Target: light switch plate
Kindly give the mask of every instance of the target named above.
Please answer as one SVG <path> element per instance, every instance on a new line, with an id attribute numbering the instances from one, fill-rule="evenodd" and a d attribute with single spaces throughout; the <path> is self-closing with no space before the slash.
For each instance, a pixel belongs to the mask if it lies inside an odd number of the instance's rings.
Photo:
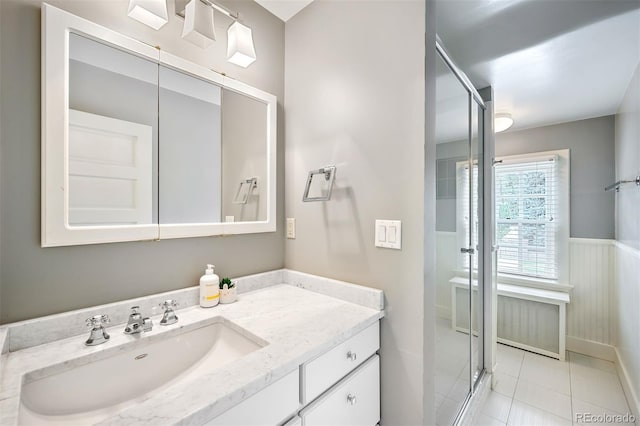
<path id="1" fill-rule="evenodd" d="M 287 218 L 286 221 L 286 238 L 291 239 L 295 239 L 296 235 L 296 231 L 295 218 Z"/>
<path id="2" fill-rule="evenodd" d="M 401 249 L 401 241 L 402 237 L 401 226 L 401 221 L 397 220 L 376 220 L 375 227 L 375 246 L 379 247 L 395 249 Z"/>

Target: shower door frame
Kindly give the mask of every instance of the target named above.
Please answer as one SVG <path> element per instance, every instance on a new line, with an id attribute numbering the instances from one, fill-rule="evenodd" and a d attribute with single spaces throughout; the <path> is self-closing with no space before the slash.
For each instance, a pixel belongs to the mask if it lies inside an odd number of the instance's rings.
<path id="1" fill-rule="evenodd" d="M 454 421 L 456 426 L 464 417 L 468 407 L 482 381 L 486 371 L 493 371 L 495 352 L 494 318 L 495 308 L 494 273 L 493 250 L 494 244 L 493 231 L 494 227 L 492 197 L 494 143 L 493 132 L 493 99 L 491 86 L 482 90 L 483 96 L 477 90 L 463 71 L 456 65 L 447 52 L 437 35 L 436 46 L 437 53 L 468 92 L 468 133 L 469 152 L 468 159 L 470 168 L 469 195 L 472 199 L 474 181 L 472 170 L 474 160 L 472 146 L 472 108 L 478 108 L 477 121 L 478 153 L 478 163 L 483 165 L 478 174 L 478 185 L 476 185 L 479 200 L 478 205 L 478 250 L 470 253 L 469 292 L 469 337 L 470 365 L 473 364 L 473 329 L 471 324 L 473 312 L 473 255 L 478 256 L 478 268 L 476 276 L 478 285 L 477 294 L 481 324 L 478 324 L 478 371 L 471 365 L 469 372 L 470 391 Z M 469 216 L 471 221 L 473 206 L 473 199 L 469 203 Z M 473 226 L 469 225 L 470 232 L 469 239 L 473 242 L 472 233 Z M 463 250 L 475 249 L 470 244 Z"/>

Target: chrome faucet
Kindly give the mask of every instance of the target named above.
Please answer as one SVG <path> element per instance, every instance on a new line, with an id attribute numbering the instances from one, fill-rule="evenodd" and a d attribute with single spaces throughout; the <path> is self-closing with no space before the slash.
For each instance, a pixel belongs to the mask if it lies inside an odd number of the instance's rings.
<path id="1" fill-rule="evenodd" d="M 169 299 L 160 304 L 160 307 L 164 309 L 164 313 L 159 325 L 170 325 L 175 323 L 179 320 L 173 309 L 179 305 L 175 300 Z"/>
<path id="2" fill-rule="evenodd" d="M 148 317 L 142 317 L 139 306 L 133 306 L 131 309 L 131 313 L 124 331 L 125 334 L 137 334 L 143 332 L 151 331 L 153 327 L 153 321 Z"/>
<path id="3" fill-rule="evenodd" d="M 84 344 L 88 346 L 93 346 L 101 344 L 107 342 L 110 338 L 109 334 L 105 331 L 104 325 L 110 323 L 109 315 L 96 315 L 86 320 L 87 327 L 91 328 L 90 336 Z"/>

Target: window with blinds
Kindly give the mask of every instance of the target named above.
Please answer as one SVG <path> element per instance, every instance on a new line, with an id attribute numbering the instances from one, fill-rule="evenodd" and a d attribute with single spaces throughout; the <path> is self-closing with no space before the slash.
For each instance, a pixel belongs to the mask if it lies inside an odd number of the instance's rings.
<path id="1" fill-rule="evenodd" d="M 496 226 L 498 250 L 498 272 L 509 274 L 554 280 L 558 280 L 559 270 L 559 260 L 557 244 L 557 219 L 559 215 L 558 178 L 557 156 L 546 156 L 535 158 L 521 158 L 511 161 L 505 159 L 495 167 Z"/>

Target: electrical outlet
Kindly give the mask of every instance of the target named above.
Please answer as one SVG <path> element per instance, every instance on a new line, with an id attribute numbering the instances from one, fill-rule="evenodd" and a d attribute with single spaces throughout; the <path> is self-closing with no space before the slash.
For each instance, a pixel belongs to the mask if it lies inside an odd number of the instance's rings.
<path id="1" fill-rule="evenodd" d="M 296 229 L 295 218 L 287 218 L 286 221 L 286 238 L 291 239 L 295 239 L 296 237 Z"/>

